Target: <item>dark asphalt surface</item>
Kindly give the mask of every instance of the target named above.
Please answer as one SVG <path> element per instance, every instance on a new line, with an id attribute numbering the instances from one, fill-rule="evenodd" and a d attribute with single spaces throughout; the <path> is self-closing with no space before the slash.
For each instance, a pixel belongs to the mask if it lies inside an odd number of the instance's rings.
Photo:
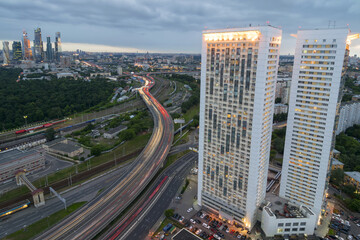
<path id="1" fill-rule="evenodd" d="M 1 238 L 11 233 L 21 229 L 25 226 L 31 225 L 33 223 L 46 217 L 51 214 L 56 212 L 64 208 L 64 206 L 62 202 L 56 198 L 51 198 L 53 199 L 46 200 L 46 205 L 39 208 L 32 206 L 27 209 L 18 212 L 12 215 L 7 218 L 2 218 L 0 221 L 0 238 Z M 114 177 L 115 178 L 123 177 L 128 170 L 128 166 L 121 168 L 106 175 L 87 184 L 80 186 L 74 190 L 66 193 L 62 195 L 66 200 L 68 206 L 76 202 L 84 200 L 88 201 L 96 195 L 99 190 L 109 187 L 113 182 Z"/>
<path id="2" fill-rule="evenodd" d="M 175 166 L 173 166 L 166 172 L 168 176 L 175 175 L 175 176 L 157 201 L 152 207 L 151 209 L 126 238 L 126 239 L 130 240 L 139 239 L 144 239 L 148 234 L 152 227 L 157 221 L 168 207 L 175 196 L 178 190 L 182 185 L 185 179 L 197 158 L 197 153 L 192 152 L 178 160 Z"/>

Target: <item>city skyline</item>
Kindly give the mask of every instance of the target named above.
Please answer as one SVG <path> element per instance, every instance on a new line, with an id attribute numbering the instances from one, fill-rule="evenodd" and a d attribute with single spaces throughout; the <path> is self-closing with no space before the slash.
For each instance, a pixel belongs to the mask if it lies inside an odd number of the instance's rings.
<path id="1" fill-rule="evenodd" d="M 141 51 L 179 53 L 200 53 L 201 45 L 201 31 L 205 29 L 212 29 L 228 27 L 242 27 L 251 25 L 266 24 L 268 20 L 272 26 L 282 26 L 283 34 L 282 47 L 280 54 L 293 54 L 296 40 L 289 35 L 295 34 L 300 26 L 304 28 L 313 28 L 318 27 L 327 28 L 331 19 L 330 26 L 346 27 L 347 23 L 354 32 L 360 32 L 359 27 L 355 25 L 360 19 L 356 13 L 360 10 L 360 3 L 354 0 L 345 2 L 333 1 L 307 1 L 291 2 L 279 1 L 268 3 L 263 1 L 254 3 L 248 2 L 227 1 L 221 7 L 213 1 L 206 2 L 200 1 L 170 3 L 155 1 L 124 1 L 95 3 L 91 1 L 86 3 L 87 11 L 77 12 L 77 7 L 84 9 L 84 5 L 80 2 L 69 4 L 64 1 L 50 3 L 41 1 L 33 4 L 29 4 L 22 0 L 9 3 L 0 3 L 1 20 L 7 23 L 0 35 L 0 40 L 18 40 L 21 29 L 27 29 L 30 34 L 37 25 L 45 32 L 53 33 L 57 30 L 63 33 L 68 43 L 91 44 L 92 48 L 84 51 L 102 51 L 109 48 L 125 52 Z M 360 44 L 356 43 L 352 48 L 352 54 L 360 54 Z M 26 14 L 27 22 L 21 21 Z M 68 45 L 69 50 L 77 50 L 72 47 Z M 68 50 L 64 44 L 64 51 Z"/>

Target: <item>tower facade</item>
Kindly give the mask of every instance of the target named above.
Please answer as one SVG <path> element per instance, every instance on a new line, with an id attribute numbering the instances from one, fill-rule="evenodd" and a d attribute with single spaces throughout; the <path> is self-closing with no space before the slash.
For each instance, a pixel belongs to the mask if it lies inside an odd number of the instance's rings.
<path id="1" fill-rule="evenodd" d="M 51 41 L 50 35 L 49 37 L 48 35 L 47 40 L 46 56 L 48 62 L 52 62 L 53 60 L 53 51 Z"/>
<path id="2" fill-rule="evenodd" d="M 256 220 L 256 214 L 257 208 L 264 200 L 266 189 L 269 154 L 270 150 L 277 70 L 282 30 L 269 26 L 214 30 L 203 31 L 202 50 L 201 81 L 199 154 L 198 197 L 198 204 L 218 212 L 221 217 L 231 221 L 243 222 L 248 228 L 252 228 Z"/>
<path id="3" fill-rule="evenodd" d="M 22 49 L 21 42 L 19 41 L 14 41 L 12 44 L 13 61 L 16 62 L 20 62 L 18 61 L 22 60 Z"/>
<path id="4" fill-rule="evenodd" d="M 23 31 L 23 54 L 24 60 L 32 60 L 33 58 L 32 49 L 31 51 L 30 41 L 27 37 L 27 32 L 25 31 Z"/>
<path id="5" fill-rule="evenodd" d="M 3 61 L 4 65 L 6 65 L 10 64 L 10 57 L 9 42 L 7 41 L 3 41 Z"/>
<path id="6" fill-rule="evenodd" d="M 56 61 L 59 62 L 60 62 L 60 58 L 62 50 L 61 45 L 61 39 L 60 32 L 56 32 L 55 37 L 55 52 L 54 56 Z"/>
<path id="7" fill-rule="evenodd" d="M 342 78 L 347 62 L 350 37 L 348 29 L 322 29 L 318 30 L 298 30 L 291 87 L 283 164 L 283 168 L 280 187 L 280 196 L 285 198 L 292 202 L 310 207 L 315 214 L 319 217 L 322 209 L 324 209 L 325 198 L 330 172 L 331 159 L 334 142 L 336 124 L 341 98 Z"/>
<path id="8" fill-rule="evenodd" d="M 43 61 L 44 57 L 43 47 L 43 43 L 41 33 L 41 28 L 38 28 L 34 30 L 34 37 L 35 35 L 34 44 L 34 56 L 36 61 L 39 62 Z"/>

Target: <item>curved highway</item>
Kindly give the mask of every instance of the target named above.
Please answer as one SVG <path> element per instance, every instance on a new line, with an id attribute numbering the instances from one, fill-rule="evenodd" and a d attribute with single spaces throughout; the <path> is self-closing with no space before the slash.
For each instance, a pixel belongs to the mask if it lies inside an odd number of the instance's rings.
<path id="1" fill-rule="evenodd" d="M 166 158 L 170 149 L 173 139 L 173 125 L 171 117 L 161 105 L 148 91 L 154 84 L 153 78 L 148 75 L 148 77 L 142 77 L 146 85 L 138 90 L 140 95 L 153 115 L 154 121 L 154 130 L 148 144 L 134 162 L 129 167 L 129 172 L 124 176 L 119 179 L 114 179 L 114 183 L 106 190 L 93 200 L 61 222 L 52 227 L 37 237 L 36 239 L 90 239 L 94 237 L 123 211 L 140 193 L 146 186 L 156 173 Z"/>

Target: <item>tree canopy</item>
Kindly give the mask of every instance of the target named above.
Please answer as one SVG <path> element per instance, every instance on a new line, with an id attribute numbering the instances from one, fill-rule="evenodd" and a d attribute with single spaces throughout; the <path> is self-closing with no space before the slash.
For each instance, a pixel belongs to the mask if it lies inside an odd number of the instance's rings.
<path id="1" fill-rule="evenodd" d="M 78 112 L 82 111 L 105 101 L 110 98 L 116 86 L 115 82 L 109 82 L 104 79 L 95 79 L 91 81 L 69 79 L 65 78 L 59 79 L 53 78 L 50 80 L 26 80 L 16 81 L 22 69 L 16 69 L 0 68 L 0 119 L 1 127 L 7 129 L 18 127 L 24 125 L 25 121 L 23 116 L 27 115 L 27 123 L 60 118 Z"/>

